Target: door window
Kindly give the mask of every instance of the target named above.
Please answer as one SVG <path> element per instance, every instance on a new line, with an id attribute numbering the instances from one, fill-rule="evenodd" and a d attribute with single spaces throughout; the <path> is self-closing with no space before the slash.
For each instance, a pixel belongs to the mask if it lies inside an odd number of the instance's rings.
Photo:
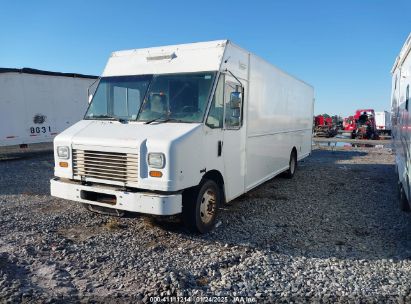
<path id="1" fill-rule="evenodd" d="M 226 82 L 225 87 L 225 127 L 228 129 L 240 129 L 242 122 L 242 115 L 243 91 L 241 85 L 231 82 Z"/>
<path id="2" fill-rule="evenodd" d="M 211 128 L 222 128 L 223 126 L 224 108 L 224 75 L 221 75 L 218 82 L 213 98 L 211 104 L 206 122 L 206 125 L 210 127 Z"/>

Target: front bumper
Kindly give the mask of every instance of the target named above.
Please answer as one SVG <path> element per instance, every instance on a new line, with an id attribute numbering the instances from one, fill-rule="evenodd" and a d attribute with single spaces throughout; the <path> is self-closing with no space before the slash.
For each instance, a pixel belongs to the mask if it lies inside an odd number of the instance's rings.
<path id="1" fill-rule="evenodd" d="M 158 215 L 172 215 L 181 213 L 182 209 L 182 194 L 169 194 L 165 195 L 147 192 L 129 192 L 120 190 L 106 186 L 91 186 L 81 185 L 75 182 L 65 181 L 56 178 L 50 179 L 51 187 L 51 195 L 56 197 L 88 204 L 104 207 L 127 211 Z M 84 192 L 90 192 L 111 195 L 115 196 L 115 204 L 108 204 L 82 198 Z"/>

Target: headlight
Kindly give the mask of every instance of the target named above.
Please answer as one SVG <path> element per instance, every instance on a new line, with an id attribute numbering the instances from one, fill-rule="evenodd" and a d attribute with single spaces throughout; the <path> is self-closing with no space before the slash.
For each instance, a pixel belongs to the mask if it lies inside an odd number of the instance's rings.
<path id="1" fill-rule="evenodd" d="M 57 149 L 57 154 L 59 158 L 64 159 L 69 159 L 70 156 L 69 151 L 69 147 L 65 146 L 58 146 Z"/>
<path id="2" fill-rule="evenodd" d="M 150 167 L 157 168 L 159 169 L 164 168 L 165 164 L 165 155 L 162 153 L 149 153 L 148 156 L 148 163 Z"/>

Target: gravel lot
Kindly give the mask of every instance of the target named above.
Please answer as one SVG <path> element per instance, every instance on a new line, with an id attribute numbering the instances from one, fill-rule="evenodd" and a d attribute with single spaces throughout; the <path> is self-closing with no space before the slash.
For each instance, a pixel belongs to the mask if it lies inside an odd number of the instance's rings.
<path id="1" fill-rule="evenodd" d="M 300 163 L 294 180 L 276 178 L 231 203 L 220 212 L 218 227 L 206 236 L 187 234 L 177 217 L 161 218 L 139 215 L 117 218 L 89 213 L 78 204 L 53 198 L 49 194 L 49 179 L 53 174 L 52 154 L 39 154 L 21 159 L 0 161 L 0 300 L 14 302 L 75 302 L 88 300 L 92 302 L 150 302 L 150 296 L 227 296 L 229 301 L 233 301 L 235 296 L 248 296 L 257 302 L 318 302 L 411 302 L 411 218 L 398 210 L 393 155 L 389 149 L 377 148 L 337 148 L 333 151 L 323 147 L 314 151 L 312 156 Z"/>

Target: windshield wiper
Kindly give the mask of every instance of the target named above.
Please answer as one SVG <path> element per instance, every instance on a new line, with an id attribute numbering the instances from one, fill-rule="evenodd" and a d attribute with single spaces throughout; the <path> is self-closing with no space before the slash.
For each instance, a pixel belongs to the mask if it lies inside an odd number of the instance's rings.
<path id="1" fill-rule="evenodd" d="M 165 123 L 168 122 L 172 121 L 173 122 L 186 122 L 184 121 L 179 119 L 171 118 L 166 118 L 162 120 L 160 120 L 164 117 L 163 116 L 159 117 L 155 119 L 150 120 L 146 122 L 145 123 L 145 124 L 149 124 L 153 122 Z"/>
<path id="2" fill-rule="evenodd" d="M 150 124 L 150 123 L 158 121 L 164 118 L 165 115 L 167 115 L 167 114 L 163 114 L 158 117 L 154 119 L 146 121 L 145 124 Z M 168 118 L 164 120 L 170 119 Z"/>
<path id="3" fill-rule="evenodd" d="M 116 118 L 116 120 L 123 124 L 129 123 L 128 122 L 128 120 L 123 118 Z"/>
<path id="4" fill-rule="evenodd" d="M 119 121 L 121 123 L 126 123 L 129 121 L 127 120 L 122 118 L 116 117 L 111 116 L 106 114 L 101 114 L 103 115 L 89 116 L 88 115 L 87 119 L 95 119 L 112 120 Z"/>
<path id="5" fill-rule="evenodd" d="M 86 118 L 89 119 L 102 119 L 113 120 L 117 120 L 117 118 L 104 114 L 100 115 L 87 116 Z"/>
<path id="6" fill-rule="evenodd" d="M 170 118 L 168 118 L 159 122 L 163 123 L 171 121 L 174 122 L 186 122 L 180 119 Z"/>

